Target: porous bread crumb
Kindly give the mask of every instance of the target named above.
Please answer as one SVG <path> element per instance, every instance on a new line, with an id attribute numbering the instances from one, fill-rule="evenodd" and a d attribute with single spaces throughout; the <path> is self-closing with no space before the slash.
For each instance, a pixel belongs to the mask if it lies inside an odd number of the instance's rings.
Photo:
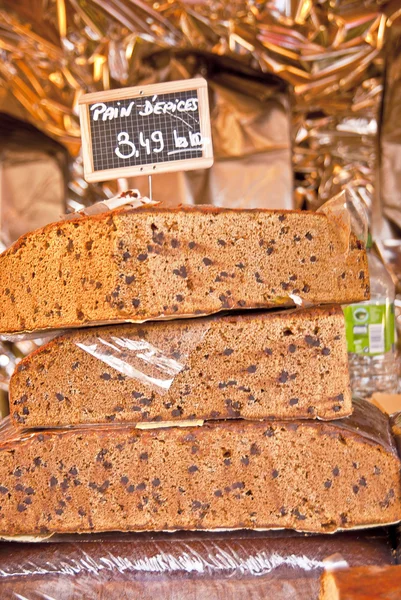
<path id="1" fill-rule="evenodd" d="M 61 426 L 83 423 L 158 421 L 196 419 L 244 418 L 248 419 L 279 418 L 333 419 L 349 415 L 352 409 L 343 311 L 337 306 L 268 313 L 255 313 L 208 318 L 75 330 L 46 344 L 20 362 L 11 378 L 10 389 L 11 414 L 16 426 L 23 428 Z"/>
<path id="2" fill-rule="evenodd" d="M 278 306 L 293 306 L 291 295 L 301 297 L 307 304 L 360 302 L 369 298 L 369 282 L 366 255 L 361 243 L 352 235 L 345 243 L 342 225 L 324 215 L 302 211 L 234 210 L 198 206 L 175 209 L 152 208 L 120 209 L 99 215 L 82 217 L 51 224 L 21 238 L 0 256 L 0 333 L 7 334 L 126 321 L 140 322 L 153 319 L 187 317 L 233 309 L 267 308 Z"/>
<path id="3" fill-rule="evenodd" d="M 325 532 L 394 523 L 401 519 L 400 461 L 389 431 L 388 419 L 377 409 L 365 402 L 356 402 L 354 415 L 338 421 L 328 422 L 256 422 L 232 421 L 209 423 L 199 428 L 175 428 L 145 431 L 122 425 L 89 427 L 20 433 L 3 431 L 0 446 L 0 535 L 27 535 L 74 532 L 129 531 L 152 531 L 186 529 L 289 528 L 309 532 Z"/>

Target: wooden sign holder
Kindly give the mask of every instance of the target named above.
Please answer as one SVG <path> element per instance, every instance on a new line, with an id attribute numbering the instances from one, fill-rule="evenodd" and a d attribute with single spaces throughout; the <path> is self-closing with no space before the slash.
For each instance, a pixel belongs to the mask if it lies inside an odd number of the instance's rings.
<path id="1" fill-rule="evenodd" d="M 84 175 L 87 182 L 94 182 L 140 175 L 151 175 L 164 172 L 209 168 L 213 163 L 213 155 L 208 98 L 207 83 L 202 77 L 188 80 L 177 81 L 168 83 L 134 87 L 87 94 L 81 97 L 79 101 L 82 141 L 82 148 L 84 163 Z M 202 148 L 202 157 L 130 166 L 100 170 L 95 170 L 92 149 L 92 136 L 89 107 L 95 103 L 105 103 L 113 101 L 125 100 L 177 92 L 196 91 L 198 99 L 198 109 L 200 125 L 200 131 L 203 143 Z"/>

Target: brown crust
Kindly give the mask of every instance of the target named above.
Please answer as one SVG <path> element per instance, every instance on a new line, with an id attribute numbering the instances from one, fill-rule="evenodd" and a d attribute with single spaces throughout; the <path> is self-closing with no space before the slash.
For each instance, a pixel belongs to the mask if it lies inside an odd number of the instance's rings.
<path id="1" fill-rule="evenodd" d="M 398 451 L 401 458 L 401 412 L 397 414 L 392 416 L 391 420 L 392 430 L 393 435 L 398 448 Z"/>
<path id="2" fill-rule="evenodd" d="M 123 207 L 93 215 L 82 214 L 77 212 L 75 219 L 72 215 L 68 220 L 69 223 L 78 222 L 81 224 L 87 221 L 95 221 L 99 222 L 106 221 L 116 215 L 134 213 L 151 214 L 155 212 L 160 213 L 178 214 L 183 212 L 192 213 L 219 214 L 223 213 L 278 214 L 287 213 L 285 214 L 313 215 L 314 217 L 328 219 L 325 214 L 311 211 L 295 210 L 262 209 L 256 208 L 252 209 L 246 208 L 242 209 L 236 208 L 222 208 L 210 205 L 198 205 L 194 206 L 188 205 L 180 205 L 170 208 L 158 205 L 153 207 L 144 206 L 135 208 Z M 67 221 L 62 220 L 49 223 L 43 227 L 31 231 L 19 237 L 10 247 L 0 254 L 0 258 L 4 255 L 15 253 L 20 248 L 24 245 L 26 240 L 33 236 L 45 234 Z"/>
<path id="3" fill-rule="evenodd" d="M 300 420 L 286 421 L 275 420 L 270 423 L 276 427 L 292 430 L 302 427 L 312 427 L 319 431 L 321 435 L 342 435 L 370 445 L 379 446 L 395 456 L 399 456 L 391 431 L 389 420 L 380 410 L 366 400 L 360 399 L 353 399 L 354 411 L 352 415 L 342 419 L 324 422 L 319 422 Z M 118 429 L 128 431 L 130 435 L 155 437 L 160 429 L 164 429 L 161 422 L 158 429 L 140 430 L 129 424 L 97 425 L 80 425 L 67 428 L 26 431 L 17 431 L 7 417 L 0 428 L 0 452 L 5 449 L 9 449 L 16 444 L 23 444 L 36 437 L 41 436 L 48 439 L 54 436 L 70 436 L 90 434 L 97 430 L 100 434 L 113 436 Z M 236 420 L 217 420 L 213 422 L 205 422 L 202 427 L 214 430 L 232 430 L 245 433 L 249 425 L 246 421 Z M 258 430 L 266 430 L 269 426 L 269 420 L 264 421 L 252 421 L 252 427 Z M 182 433 L 193 431 L 193 427 L 182 427 Z"/>

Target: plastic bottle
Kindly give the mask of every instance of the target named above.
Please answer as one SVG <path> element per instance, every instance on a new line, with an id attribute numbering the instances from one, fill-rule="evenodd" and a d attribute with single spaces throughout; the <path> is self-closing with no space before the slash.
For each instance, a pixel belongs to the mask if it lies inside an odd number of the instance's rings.
<path id="1" fill-rule="evenodd" d="M 368 244 L 368 263 L 370 279 L 371 299 L 365 302 L 344 307 L 346 327 L 351 385 L 353 394 L 362 397 L 369 397 L 375 392 L 396 393 L 398 388 L 398 377 L 395 344 L 395 320 L 394 311 L 395 285 L 387 269 L 377 256 L 370 250 L 371 240 Z"/>

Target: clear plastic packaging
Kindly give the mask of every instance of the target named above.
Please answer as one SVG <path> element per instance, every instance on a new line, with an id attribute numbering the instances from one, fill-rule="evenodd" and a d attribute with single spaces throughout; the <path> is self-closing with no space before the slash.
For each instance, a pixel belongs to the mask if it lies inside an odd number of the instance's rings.
<path id="1" fill-rule="evenodd" d="M 77 217 L 77 213 L 80 216 L 92 216 L 129 205 L 132 208 L 138 208 L 146 205 L 149 206 L 155 206 L 161 203 L 150 199 L 145 196 L 143 197 L 138 189 L 131 189 L 120 193 L 116 196 L 104 201 L 100 201 L 88 207 L 81 208 L 75 212 L 69 213 L 62 217 L 66 220 Z"/>
<path id="2" fill-rule="evenodd" d="M 319 208 L 317 212 L 325 214 L 331 219 L 339 234 L 343 236 L 343 251 L 347 252 L 352 234 L 366 246 L 368 235 L 368 215 L 366 207 L 360 198 L 353 192 L 351 188 L 347 188 L 329 200 Z"/>
<path id="3" fill-rule="evenodd" d="M 355 327 L 347 328 L 347 337 L 349 344 L 349 359 L 352 391 L 359 397 L 369 397 L 375 392 L 395 392 L 397 388 L 397 365 L 393 340 L 394 324 L 393 320 L 395 291 L 394 284 L 390 275 L 381 261 L 369 251 L 368 258 L 371 300 L 344 309 L 347 321 L 353 321 L 355 309 L 360 307 L 365 317 L 358 330 L 358 321 L 354 323 Z M 342 225 L 339 229 L 339 233 L 344 235 L 344 251 L 352 232 L 366 247 L 368 235 L 368 220 L 366 207 L 357 195 L 350 188 L 345 190 L 324 204 L 318 211 L 330 215 Z M 353 348 L 353 332 L 361 329 L 366 330 L 367 347 Z M 369 318 L 369 306 L 376 307 L 376 313 L 383 314 L 383 321 L 374 326 L 365 324 Z M 391 338 L 391 342 L 387 348 L 385 337 Z M 374 346 L 374 335 L 377 341 Z"/>
<path id="4" fill-rule="evenodd" d="M 116 329 L 104 328 L 92 330 L 85 335 L 78 336 L 74 342 L 78 348 L 89 354 L 126 378 L 137 380 L 160 394 L 167 394 L 177 375 L 183 371 L 186 366 L 189 370 L 188 359 L 195 347 L 201 344 L 203 339 L 210 329 L 210 321 L 204 320 L 199 320 L 189 326 L 181 320 L 176 326 L 166 330 L 167 335 L 161 337 L 158 345 L 152 343 L 145 338 L 151 336 L 155 326 L 142 329 L 134 326 L 128 332 L 128 328 Z"/>
<path id="5" fill-rule="evenodd" d="M 305 536 L 292 533 L 265 533 L 251 532 L 187 534 L 129 535 L 118 534 L 87 536 L 77 541 L 77 537 L 53 538 L 48 543 L 30 544 L 0 543 L 0 595 L 3 600 L 100 600 L 151 600 L 155 599 L 172 600 L 264 600 L 272 598 L 276 600 L 317 600 L 319 591 L 319 578 L 324 570 L 348 566 L 392 564 L 393 559 L 391 545 L 387 530 L 383 529 L 367 533 L 341 534 L 330 536 Z"/>

